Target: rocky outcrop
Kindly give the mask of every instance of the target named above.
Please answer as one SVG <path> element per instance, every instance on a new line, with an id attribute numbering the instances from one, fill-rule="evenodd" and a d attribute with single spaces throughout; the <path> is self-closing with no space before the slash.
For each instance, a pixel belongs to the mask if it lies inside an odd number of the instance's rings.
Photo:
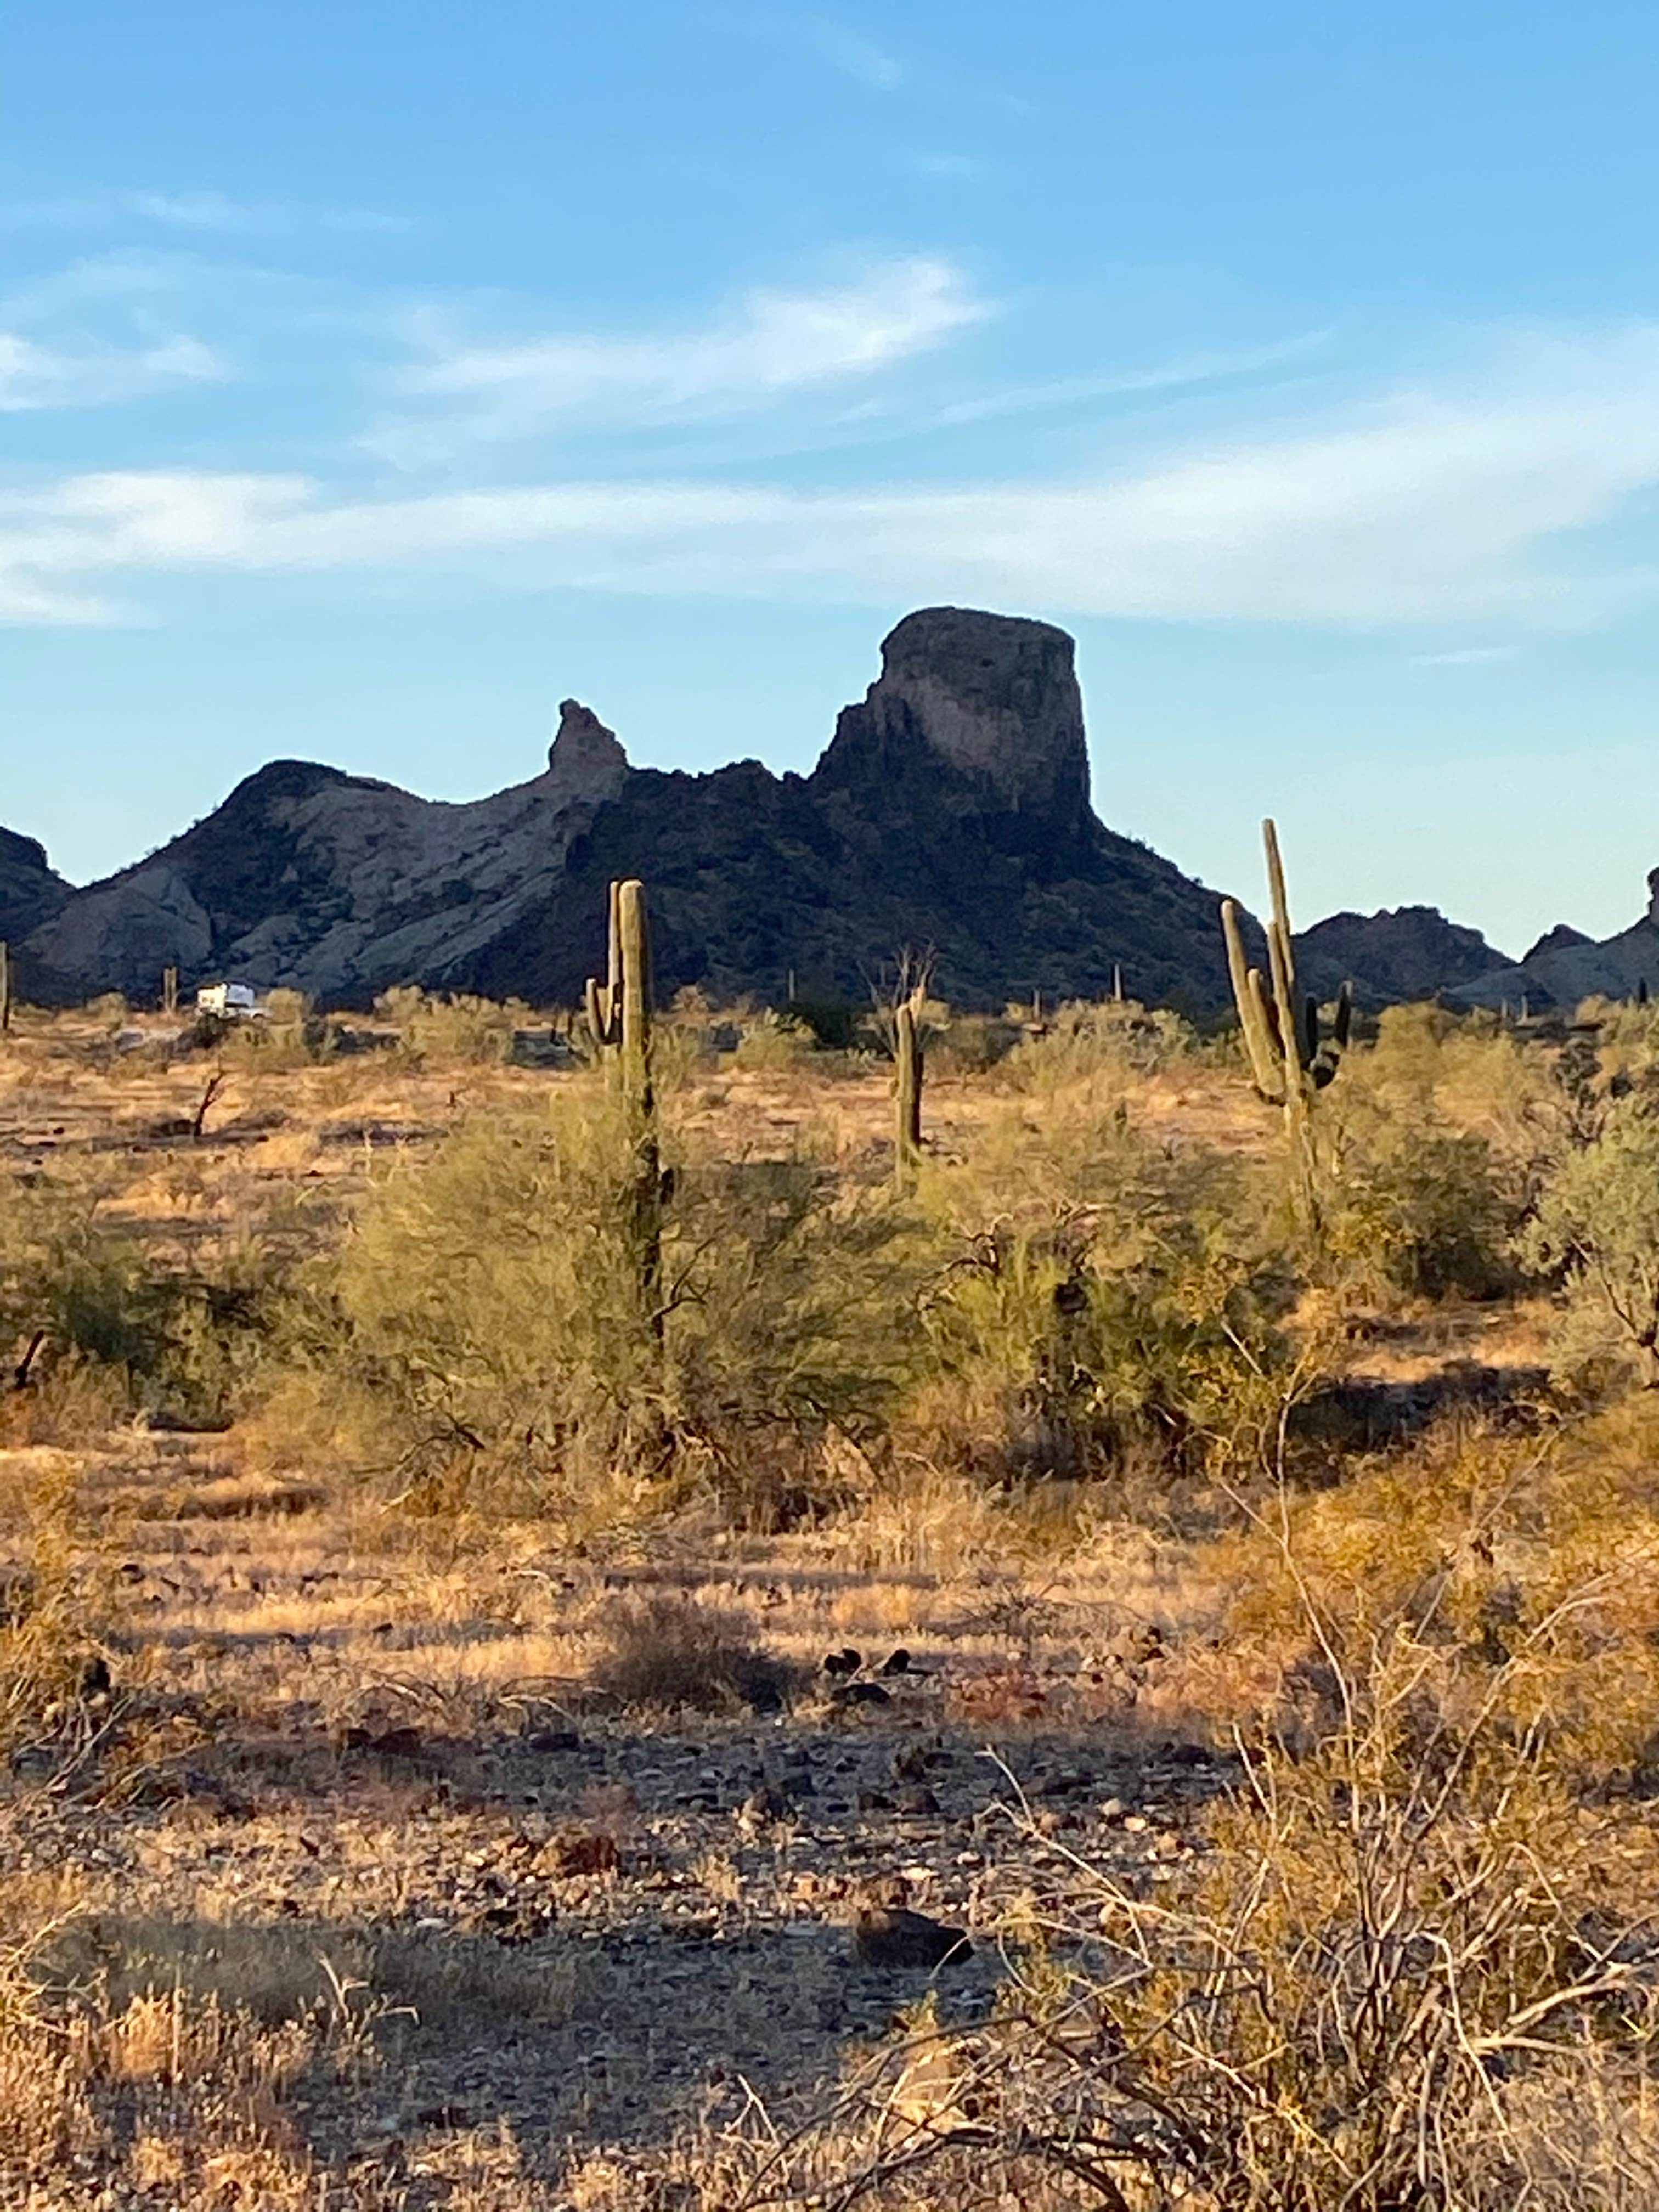
<path id="1" fill-rule="evenodd" d="M 1000 1007 L 1011 997 L 1103 996 L 1121 968 L 1127 990 L 1150 1001 L 1218 1008 L 1228 993 L 1215 896 L 1145 847 L 1106 830 L 1089 808 L 1087 752 L 1070 637 L 1045 623 L 952 608 L 910 615 L 884 641 L 882 672 L 862 702 L 842 711 L 832 741 L 811 775 L 775 777 L 751 761 L 702 777 L 636 771 L 575 847 L 551 897 L 482 953 L 467 972 L 475 988 L 569 1004 L 602 959 L 606 883 L 612 875 L 636 872 L 650 886 L 657 979 L 663 994 L 695 984 L 719 1000 L 749 992 L 775 1003 L 788 993 L 868 1001 L 872 985 L 902 950 L 935 956 L 938 988 L 957 1006 Z"/>
<path id="2" fill-rule="evenodd" d="M 1327 918 L 1296 937 L 1298 968 L 1310 988 L 1322 998 L 1334 995 L 1345 981 L 1352 981 L 1358 1002 L 1374 1006 L 1428 999 L 1512 964 L 1507 956 L 1492 947 L 1477 930 L 1448 921 L 1436 908 L 1414 905 L 1365 915 L 1346 911 Z"/>
<path id="3" fill-rule="evenodd" d="M 450 805 L 311 763 L 274 762 L 238 786 L 219 809 L 148 860 L 76 896 L 25 945 L 26 986 L 52 998 L 79 997 L 94 988 L 152 992 L 164 965 L 177 964 L 186 983 L 222 973 L 263 986 L 290 984 L 326 1000 L 363 1000 L 388 985 L 412 979 L 442 986 L 541 896 L 560 872 L 570 846 L 629 773 L 622 745 L 587 708 L 567 700 L 544 774 L 477 803 Z"/>
<path id="4" fill-rule="evenodd" d="M 631 769 L 617 738 L 587 708 L 567 700 L 544 775 L 477 803 L 447 805 L 311 763 L 276 762 L 246 780 L 214 813 L 146 861 L 76 896 L 27 939 L 26 988 L 62 1000 L 109 988 L 153 993 L 163 965 L 178 964 L 186 987 L 210 975 L 297 987 L 333 1004 L 359 1003 L 402 981 L 572 1005 L 602 958 L 607 882 L 638 873 L 650 886 L 659 994 L 696 983 L 716 998 L 823 994 L 867 1000 L 871 983 L 901 950 L 935 956 L 939 987 L 958 1005 L 1000 1006 L 1008 997 L 1103 995 L 1121 968 L 1127 989 L 1151 1000 L 1218 1006 L 1227 993 L 1214 896 L 1145 847 L 1109 831 L 1090 811 L 1088 757 L 1071 638 L 1042 622 L 942 607 L 909 615 L 885 641 L 879 678 L 839 719 L 834 738 L 811 776 L 775 776 L 752 760 L 699 776 Z"/>
<path id="5" fill-rule="evenodd" d="M 903 619 L 883 642 L 882 672 L 860 705 L 844 709 L 820 772 L 845 776 L 850 766 L 921 744 L 981 793 L 989 811 L 1007 812 L 1064 834 L 1079 823 L 1088 809 L 1089 763 L 1073 641 L 1064 630 L 1041 622 L 949 608 L 923 610 Z"/>
<path id="6" fill-rule="evenodd" d="M 1588 934 L 1564 922 L 1558 924 L 1538 939 L 1522 957 L 1519 964 L 1525 965 L 1543 955 L 1590 945 L 1595 941 Z"/>
<path id="7" fill-rule="evenodd" d="M 60 908 L 71 896 L 71 886 L 50 867 L 46 849 L 38 841 L 0 827 L 0 940 L 15 944 Z"/>

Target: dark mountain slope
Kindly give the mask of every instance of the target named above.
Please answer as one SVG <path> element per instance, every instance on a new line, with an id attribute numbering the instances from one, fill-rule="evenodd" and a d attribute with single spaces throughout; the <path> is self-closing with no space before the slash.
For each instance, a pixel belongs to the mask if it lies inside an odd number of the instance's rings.
<path id="1" fill-rule="evenodd" d="M 50 867 L 45 848 L 35 840 L 0 827 L 0 940 L 15 944 L 61 908 L 72 895 L 72 887 Z"/>
<path id="2" fill-rule="evenodd" d="M 1492 947 L 1477 930 L 1448 921 L 1436 908 L 1417 905 L 1364 915 L 1346 911 L 1330 916 L 1296 937 L 1297 963 L 1310 988 L 1322 996 L 1333 995 L 1345 980 L 1352 981 L 1361 1004 L 1375 1006 L 1425 999 L 1510 965 L 1509 957 Z"/>

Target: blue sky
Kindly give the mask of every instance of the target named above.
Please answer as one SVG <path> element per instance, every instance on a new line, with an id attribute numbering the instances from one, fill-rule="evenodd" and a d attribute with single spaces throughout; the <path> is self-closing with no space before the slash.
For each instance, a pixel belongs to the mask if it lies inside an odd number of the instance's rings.
<path id="1" fill-rule="evenodd" d="M 1558 918 L 1602 933 L 1632 919 L 1659 852 L 1659 12 L 1635 5 L 1094 5 L 921 0 L 858 8 L 442 0 L 12 0 L 0 19 L 0 821 L 44 837 L 64 872 L 84 879 L 162 842 L 266 757 L 296 754 L 460 798 L 536 772 L 562 696 L 587 699 L 644 764 L 705 767 L 742 754 L 805 769 L 874 672 L 879 636 L 909 606 L 946 600 L 1045 616 L 1078 635 L 1100 812 L 1210 881 L 1259 898 L 1256 818 L 1279 816 L 1298 915 L 1426 899 L 1516 950 Z"/>

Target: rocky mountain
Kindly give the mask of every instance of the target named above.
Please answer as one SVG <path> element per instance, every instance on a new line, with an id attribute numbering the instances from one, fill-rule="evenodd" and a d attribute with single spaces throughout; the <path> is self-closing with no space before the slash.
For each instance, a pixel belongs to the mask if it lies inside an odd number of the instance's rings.
<path id="1" fill-rule="evenodd" d="M 177 964 L 185 987 L 223 975 L 262 986 L 295 985 L 329 1002 L 362 1001 L 398 981 L 444 981 L 551 886 L 573 840 L 629 774 L 621 746 L 586 708 L 567 702 L 544 773 L 532 781 L 470 805 L 447 805 L 314 763 L 276 761 L 239 784 L 219 808 L 143 862 L 76 894 L 22 946 L 24 987 L 50 1001 L 77 999 L 97 988 L 151 993 L 164 965 Z"/>
<path id="2" fill-rule="evenodd" d="M 750 760 L 700 776 L 632 769 L 615 736 L 586 707 L 567 701 L 544 774 L 489 798 L 450 805 L 311 763 L 277 761 L 242 782 L 216 811 L 137 866 L 61 900 L 23 943 L 21 981 L 33 996 L 64 1002 L 108 988 L 153 995 L 163 965 L 177 964 L 185 987 L 217 976 L 301 988 L 331 1004 L 360 1004 L 398 981 L 570 1004 L 601 960 L 608 879 L 632 872 L 648 884 L 660 995 L 691 983 L 725 1000 L 738 994 L 867 996 L 872 979 L 902 949 L 935 955 L 938 988 L 957 1005 L 1000 1006 L 1009 996 L 1103 995 L 1120 967 L 1127 989 L 1150 1000 L 1217 1006 L 1228 994 L 1213 895 L 1147 848 L 1107 829 L 1090 809 L 1088 756 L 1071 637 L 1042 622 L 941 607 L 908 616 L 884 641 L 880 677 L 849 708 L 811 775 L 776 776 Z"/>
<path id="3" fill-rule="evenodd" d="M 15 944 L 56 913 L 71 896 L 71 886 L 51 869 L 44 847 L 35 840 L 0 827 L 0 940 Z"/>
<path id="4" fill-rule="evenodd" d="M 1430 998 L 1511 965 L 1509 957 L 1492 946 L 1477 930 L 1448 921 L 1435 908 L 1415 906 L 1380 911 L 1369 916 L 1345 911 L 1329 917 L 1295 937 L 1298 969 L 1311 989 L 1322 997 L 1333 996 L 1345 980 L 1352 981 L 1359 1003 L 1374 1006 Z"/>
<path id="5" fill-rule="evenodd" d="M 1595 941 L 1567 925 L 1559 925 L 1539 941 L 1522 962 L 1494 969 L 1449 993 L 1453 1004 L 1517 1009 L 1523 1000 L 1532 1011 L 1551 1008 L 1570 1009 L 1589 996 L 1632 999 L 1644 984 L 1650 994 L 1659 994 L 1659 868 L 1648 875 L 1649 900 L 1646 912 L 1632 926 L 1605 940 Z"/>
<path id="6" fill-rule="evenodd" d="M 1563 921 L 1556 925 L 1539 938 L 1522 957 L 1519 964 L 1525 965 L 1542 955 L 1590 945 L 1595 941 L 1588 934 Z"/>

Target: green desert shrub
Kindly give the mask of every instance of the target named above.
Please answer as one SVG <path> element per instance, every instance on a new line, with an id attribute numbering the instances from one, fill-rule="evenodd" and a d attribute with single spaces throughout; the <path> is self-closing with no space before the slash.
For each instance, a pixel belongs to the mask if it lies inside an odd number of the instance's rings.
<path id="1" fill-rule="evenodd" d="M 249 1072 L 274 1073 L 301 1067 L 325 1056 L 334 1047 L 335 1038 L 326 1021 L 314 1012 L 305 993 L 281 987 L 270 990 L 264 1001 L 265 1018 L 258 1021 L 233 1021 L 219 1024 L 211 1014 L 199 1018 L 198 1025 L 211 1024 L 210 1038 L 225 1066 Z"/>
<path id="2" fill-rule="evenodd" d="M 1521 1240 L 1522 1256 L 1534 1270 L 1559 1276 L 1563 1302 L 1556 1354 L 1562 1369 L 1578 1375 L 1621 1368 L 1650 1386 L 1659 1382 L 1659 1115 L 1646 1099 L 1636 1095 L 1611 1105 L 1592 1140 L 1565 1151 L 1544 1182 L 1534 1213 Z"/>
<path id="3" fill-rule="evenodd" d="M 1371 1112 L 1399 1127 L 1439 1127 L 1486 1140 L 1497 1173 L 1522 1189 L 1565 1140 L 1572 1125 L 1572 1106 L 1548 1054 L 1520 1041 L 1490 1014 L 1456 1015 L 1433 1005 L 1419 1004 L 1383 1010 L 1374 1043 L 1351 1050 L 1330 1100 L 1344 1112 L 1363 1099 Z"/>
<path id="4" fill-rule="evenodd" d="M 146 1253 L 135 1230 L 107 1206 L 108 1191 L 85 1177 L 67 1174 L 58 1178 L 14 1179 L 0 1194 L 0 1341 L 26 1351 L 39 1340 L 40 1370 L 75 1363 L 116 1376 L 133 1408 L 209 1425 L 223 1419 L 263 1356 L 279 1303 L 278 1268 L 259 1243 L 245 1240 L 193 1267 L 161 1263 Z"/>
<path id="5" fill-rule="evenodd" d="M 1638 1089 L 1652 1097 L 1659 1088 L 1659 1005 L 1597 999 L 1584 1001 L 1577 1010 L 1577 1022 L 1587 1030 L 1593 1023 L 1596 1068 L 1591 1087 L 1615 1097 Z"/>
<path id="6" fill-rule="evenodd" d="M 802 1066 L 818 1048 L 814 1032 L 805 1020 L 767 1008 L 744 1019 L 738 1043 L 730 1056 L 732 1066 L 745 1071 L 766 1073 L 787 1071 Z"/>
<path id="7" fill-rule="evenodd" d="M 927 1067 L 929 1073 L 970 1077 L 981 1075 L 1005 1061 L 1023 1039 L 1020 1024 L 1005 1018 L 977 1014 L 952 1014 L 927 1052 Z"/>
<path id="8" fill-rule="evenodd" d="M 924 1188 L 948 1255 L 925 1305 L 935 1386 L 929 1402 L 941 1449 L 965 1449 L 1011 1473 L 1086 1474 L 1147 1457 L 1170 1468 L 1237 1468 L 1259 1454 L 1290 1379 L 1291 1353 L 1277 1324 L 1287 1285 L 1249 1186 L 1230 1164 L 1200 1146 L 1174 1152 L 1144 1138 L 1122 1113 L 1102 1116 L 1076 1103 L 1039 1115 L 1021 1108 L 988 1127 L 973 1162 L 936 1172 Z"/>
<path id="9" fill-rule="evenodd" d="M 1549 1159 L 1561 1147 L 1572 1121 L 1567 1101 L 1545 1055 L 1524 1048 L 1493 1022 L 1457 1017 L 1431 1005 L 1386 1009 L 1374 1044 L 1351 1048 L 1335 1083 L 1322 1096 L 1316 1115 L 1322 1233 L 1326 1250 L 1363 1295 L 1490 1297 L 1514 1286 L 1516 1238 Z"/>
<path id="10" fill-rule="evenodd" d="M 1044 1091 L 1102 1076 L 1140 1078 L 1163 1073 L 1197 1049 L 1194 1032 L 1180 1015 L 1169 1009 L 1149 1010 L 1133 1000 L 1065 1003 L 1054 1012 L 1042 1035 L 1027 1038 L 1011 1054 L 1007 1065 L 1011 1074 L 1025 1090 Z"/>
<path id="11" fill-rule="evenodd" d="M 1506 1189 L 1490 1143 L 1480 1136 L 1440 1127 L 1404 1126 L 1369 1131 L 1367 1139 L 1342 1146 L 1329 1183 L 1323 1221 L 1328 1249 L 1376 1289 L 1384 1286 L 1433 1298 L 1492 1297 L 1510 1285 L 1515 1275 L 1510 1243 L 1519 1217 L 1520 1193 Z"/>
<path id="12" fill-rule="evenodd" d="M 653 1292 L 631 1200 L 637 1166 L 625 1113 L 602 1082 L 586 1081 L 514 1115 L 473 1115 L 422 1166 L 394 1164 L 374 1184 L 331 1273 L 337 1342 L 318 1347 L 324 1364 L 356 1378 L 367 1411 L 400 1465 L 453 1470 L 459 1461 L 514 1469 L 541 1485 L 592 1480 L 617 1466 L 661 1474 L 714 1470 L 787 1438 L 819 1437 L 830 1424 L 856 1432 L 878 1422 L 913 1370 L 916 1341 L 911 1230 L 886 1193 L 847 1189 L 811 1158 L 724 1163 L 665 1128 L 660 1267 Z"/>

